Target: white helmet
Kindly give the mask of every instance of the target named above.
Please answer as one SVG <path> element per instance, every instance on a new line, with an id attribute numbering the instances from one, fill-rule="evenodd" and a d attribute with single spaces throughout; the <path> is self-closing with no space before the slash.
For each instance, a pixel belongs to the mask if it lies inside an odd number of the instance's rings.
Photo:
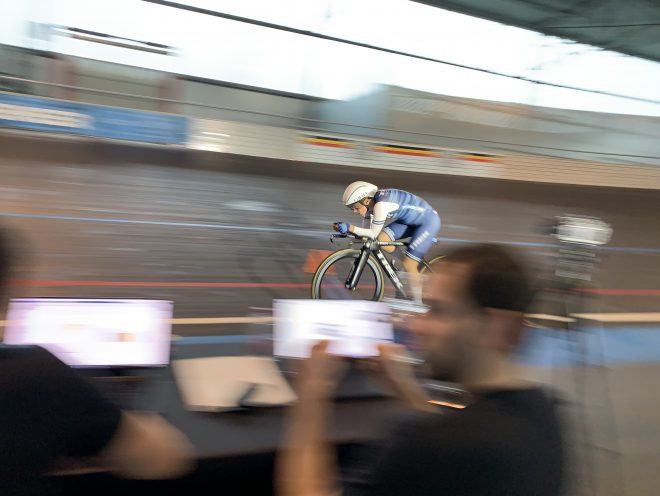
<path id="1" fill-rule="evenodd" d="M 342 199 L 343 205 L 349 206 L 368 197 L 373 198 L 378 190 L 376 185 L 363 181 L 357 181 L 350 184 L 345 190 Z"/>

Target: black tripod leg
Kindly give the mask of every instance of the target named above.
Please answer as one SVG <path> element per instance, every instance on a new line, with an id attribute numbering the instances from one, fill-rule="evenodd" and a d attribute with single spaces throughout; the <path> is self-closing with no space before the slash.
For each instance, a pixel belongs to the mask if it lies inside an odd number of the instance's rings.
<path id="1" fill-rule="evenodd" d="M 610 384 L 610 368 L 607 363 L 604 350 L 605 332 L 603 325 L 599 322 L 593 341 L 595 342 L 593 348 L 595 352 L 593 362 L 599 371 L 603 387 L 603 393 L 605 398 L 604 413 L 607 417 L 604 423 L 609 426 L 613 447 L 608 450 L 615 459 L 619 487 L 612 490 L 612 494 L 625 494 L 625 478 L 623 464 L 623 458 L 620 446 L 613 399 Z M 587 307 L 584 304 L 585 295 L 579 295 L 581 307 Z"/>
<path id="2" fill-rule="evenodd" d="M 569 364 L 573 378 L 573 392 L 576 400 L 570 405 L 575 411 L 575 423 L 576 447 L 578 451 L 578 458 L 583 469 L 582 478 L 576 479 L 586 495 L 596 496 L 596 486 L 591 437 L 589 432 L 586 405 L 586 381 L 588 358 L 586 344 L 583 339 L 586 335 L 581 328 L 579 321 L 572 318 L 574 313 L 579 313 L 579 309 L 573 299 L 574 293 L 568 288 L 562 288 L 561 311 L 567 319 L 565 326 L 565 336 L 567 344 L 567 350 L 572 358 L 572 363 Z"/>
<path id="3" fill-rule="evenodd" d="M 573 369 L 573 377 L 576 400 L 575 406 L 577 424 L 583 440 L 584 453 L 582 453 L 584 460 L 585 489 L 587 490 L 587 494 L 596 495 L 597 493 L 594 458 L 592 436 L 590 432 L 586 406 L 587 396 L 587 377 L 589 365 L 588 360 L 588 349 L 586 341 L 588 337 L 586 331 L 580 327 L 580 321 L 575 321 L 569 330 L 569 339 L 572 344 L 576 359 Z"/>

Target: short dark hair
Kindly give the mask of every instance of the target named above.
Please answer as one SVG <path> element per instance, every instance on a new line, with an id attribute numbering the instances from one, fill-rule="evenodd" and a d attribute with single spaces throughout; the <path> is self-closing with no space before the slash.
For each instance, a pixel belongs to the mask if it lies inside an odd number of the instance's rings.
<path id="1" fill-rule="evenodd" d="M 12 258 L 10 241 L 8 232 L 0 224 L 0 295 L 5 292 L 9 277 L 12 264 Z"/>
<path id="2" fill-rule="evenodd" d="M 442 259 L 443 263 L 456 263 L 465 264 L 470 267 L 470 275 L 466 285 L 468 294 L 475 303 L 483 308 L 494 308 L 525 312 L 532 302 L 534 295 L 530 276 L 525 264 L 520 261 L 520 256 L 516 255 L 510 250 L 499 245 L 491 244 L 479 244 L 457 248 Z"/>

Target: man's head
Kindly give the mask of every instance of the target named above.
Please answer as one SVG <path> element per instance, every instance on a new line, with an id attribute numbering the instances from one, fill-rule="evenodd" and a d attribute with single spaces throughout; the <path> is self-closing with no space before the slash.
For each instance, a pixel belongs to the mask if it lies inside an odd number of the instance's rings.
<path id="1" fill-rule="evenodd" d="M 2 293 L 6 287 L 9 276 L 11 262 L 9 237 L 8 236 L 7 231 L 0 226 L 0 293 Z"/>
<path id="2" fill-rule="evenodd" d="M 8 295 L 8 285 L 10 274 L 12 267 L 12 253 L 9 235 L 7 230 L 0 225 L 0 311 L 5 307 L 5 300 Z"/>
<path id="3" fill-rule="evenodd" d="M 433 378 L 461 383 L 483 364 L 486 356 L 491 357 L 496 356 L 504 358 L 517 344 L 522 331 L 524 313 L 531 301 L 532 291 L 527 272 L 514 255 L 504 248 L 494 245 L 477 245 L 458 249 L 445 257 L 427 283 L 425 300 L 430 308 L 428 313 L 414 322 L 413 329 L 420 337 Z"/>

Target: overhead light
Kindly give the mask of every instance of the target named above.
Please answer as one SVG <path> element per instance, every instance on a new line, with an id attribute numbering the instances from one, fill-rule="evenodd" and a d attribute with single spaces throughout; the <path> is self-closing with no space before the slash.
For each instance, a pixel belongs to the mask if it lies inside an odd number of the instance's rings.
<path id="1" fill-rule="evenodd" d="M 229 137 L 230 135 L 222 133 L 207 131 L 202 131 L 202 133 L 200 134 L 209 135 L 224 137 Z"/>
<path id="2" fill-rule="evenodd" d="M 172 55 L 175 51 L 174 47 L 152 42 L 143 41 L 110 35 L 105 33 L 96 32 L 78 28 L 62 26 L 52 26 L 52 30 L 56 35 L 67 36 L 79 40 L 108 45 L 140 51 L 164 55 Z"/>

